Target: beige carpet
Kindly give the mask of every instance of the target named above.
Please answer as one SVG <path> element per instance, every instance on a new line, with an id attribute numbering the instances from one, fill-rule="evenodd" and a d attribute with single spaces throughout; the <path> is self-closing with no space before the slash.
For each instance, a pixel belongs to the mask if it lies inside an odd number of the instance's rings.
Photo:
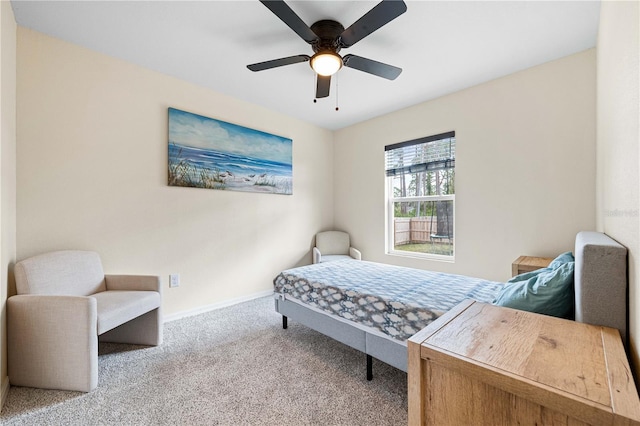
<path id="1" fill-rule="evenodd" d="M 286 331 L 281 328 L 281 316 L 275 312 L 273 298 L 267 297 L 165 324 L 165 341 L 161 347 L 144 347 L 109 344 L 100 344 L 99 387 L 89 394 L 73 392 L 11 387 L 7 400 L 0 415 L 0 425 L 185 425 L 398 425 L 407 423 L 407 399 L 406 374 L 374 359 L 374 380 L 368 383 L 365 378 L 365 355 L 292 321 Z"/>

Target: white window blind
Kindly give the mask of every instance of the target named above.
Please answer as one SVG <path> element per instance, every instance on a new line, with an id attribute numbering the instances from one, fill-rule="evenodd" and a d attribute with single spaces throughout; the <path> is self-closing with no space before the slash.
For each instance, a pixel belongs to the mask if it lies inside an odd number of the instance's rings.
<path id="1" fill-rule="evenodd" d="M 385 146 L 386 162 L 386 176 L 396 176 L 402 174 L 455 168 L 455 131 L 445 133 L 391 145 Z"/>

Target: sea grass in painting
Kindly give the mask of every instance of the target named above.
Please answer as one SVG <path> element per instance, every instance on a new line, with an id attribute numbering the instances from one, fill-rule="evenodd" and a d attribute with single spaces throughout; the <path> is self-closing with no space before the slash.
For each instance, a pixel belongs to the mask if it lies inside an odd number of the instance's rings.
<path id="1" fill-rule="evenodd" d="M 170 186 L 176 186 L 265 193 L 292 194 L 292 140 L 279 136 L 172 108 L 169 108 L 168 169 L 168 182 Z"/>

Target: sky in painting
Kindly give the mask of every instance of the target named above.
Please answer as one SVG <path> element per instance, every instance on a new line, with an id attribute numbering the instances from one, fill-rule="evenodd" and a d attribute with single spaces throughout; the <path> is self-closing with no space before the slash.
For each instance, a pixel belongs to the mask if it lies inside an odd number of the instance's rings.
<path id="1" fill-rule="evenodd" d="M 175 109 L 169 107 L 169 142 L 210 150 L 221 151 L 288 164 L 292 164 L 292 140 L 282 137 L 236 125 Z"/>

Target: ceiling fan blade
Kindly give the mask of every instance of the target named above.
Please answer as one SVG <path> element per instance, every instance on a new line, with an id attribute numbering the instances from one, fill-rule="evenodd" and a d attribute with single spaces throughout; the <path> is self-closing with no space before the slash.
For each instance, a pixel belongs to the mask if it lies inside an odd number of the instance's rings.
<path id="1" fill-rule="evenodd" d="M 247 65 L 247 68 L 252 71 L 260 71 L 278 67 L 303 62 L 309 61 L 310 57 L 307 55 L 297 55 L 295 56 L 287 57 L 268 61 Z"/>
<path id="2" fill-rule="evenodd" d="M 331 76 L 324 76 L 317 74 L 317 83 L 316 98 L 323 98 L 329 96 Z"/>
<path id="3" fill-rule="evenodd" d="M 402 69 L 397 67 L 376 61 L 355 55 L 348 54 L 343 57 L 343 65 L 346 67 L 352 68 L 387 79 L 392 80 L 396 79 L 402 71 Z"/>
<path id="4" fill-rule="evenodd" d="M 377 5 L 344 31 L 339 38 L 340 46 L 346 48 L 352 46 L 359 41 L 393 20 L 402 14 L 408 9 L 403 0 L 383 0 Z"/>
<path id="5" fill-rule="evenodd" d="M 319 38 L 300 17 L 282 0 L 260 0 L 262 4 L 266 6 L 270 10 L 304 40 L 308 43 L 311 44 L 315 43 Z"/>

